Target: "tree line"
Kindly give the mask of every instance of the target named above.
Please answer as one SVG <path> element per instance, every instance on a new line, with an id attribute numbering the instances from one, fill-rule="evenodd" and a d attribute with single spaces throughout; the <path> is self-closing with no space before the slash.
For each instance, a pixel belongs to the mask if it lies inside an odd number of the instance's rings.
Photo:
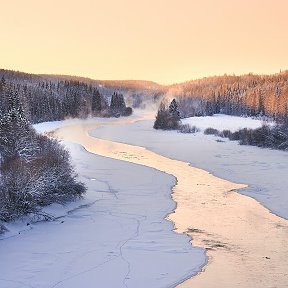
<path id="1" fill-rule="evenodd" d="M 120 115 L 127 116 L 132 114 L 132 108 L 126 106 L 123 94 L 114 92 L 109 103 L 107 98 L 100 93 L 97 87 L 76 81 L 44 81 L 40 78 L 37 82 L 33 81 L 13 81 L 2 76 L 0 83 L 0 117 L 2 111 L 6 109 L 8 104 L 6 99 L 16 97 L 18 97 L 27 118 L 32 123 L 36 123 L 48 121 L 62 120 L 68 118 L 87 118 L 88 116 L 111 117 Z"/>
<path id="2" fill-rule="evenodd" d="M 246 129 L 248 128 L 240 129 L 234 133 L 229 130 L 217 131 L 219 130 L 210 127 L 205 130 L 203 134 L 210 134 L 225 138 L 230 138 L 228 140 L 239 141 L 240 145 L 249 145 L 280 150 L 288 150 L 288 118 L 283 116 L 279 122 L 275 125 L 271 126 L 263 124 L 262 127 L 255 129 Z M 194 133 L 200 131 L 197 127 L 186 124 L 183 125 L 181 122 L 181 111 L 179 107 L 175 98 L 174 98 L 169 105 L 164 100 L 160 105 L 156 117 L 153 128 L 155 129 L 170 130 L 177 130 L 182 133 Z"/>
<path id="3" fill-rule="evenodd" d="M 210 77 L 204 78 L 170 86 L 170 94 L 173 94 L 177 101 L 183 117 L 210 115 L 218 113 L 241 116 L 241 115 L 250 116 L 265 116 L 270 117 L 279 122 L 284 121 L 288 116 L 288 70 L 280 73 L 272 75 L 259 75 L 249 74 L 240 76 L 230 75 Z"/>

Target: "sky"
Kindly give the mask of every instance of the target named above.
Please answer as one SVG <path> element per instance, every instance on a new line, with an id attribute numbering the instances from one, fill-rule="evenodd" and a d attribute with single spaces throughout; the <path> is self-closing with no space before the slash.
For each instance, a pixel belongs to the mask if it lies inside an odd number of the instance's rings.
<path id="1" fill-rule="evenodd" d="M 163 84 L 168 84 L 215 75 L 252 73 L 265 74 L 277 73 L 288 68 L 288 39 L 287 35 L 288 23 L 288 0 L 137 0 L 10 0 L 0 0 L 0 68 L 16 70 L 33 73 L 77 75 L 97 79 L 133 79 L 150 80 Z"/>

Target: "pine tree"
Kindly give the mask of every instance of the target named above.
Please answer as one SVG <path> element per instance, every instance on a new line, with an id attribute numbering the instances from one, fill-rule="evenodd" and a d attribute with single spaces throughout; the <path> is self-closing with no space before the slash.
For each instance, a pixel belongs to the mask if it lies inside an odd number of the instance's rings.
<path id="1" fill-rule="evenodd" d="M 119 93 L 114 92 L 111 99 L 110 109 L 113 115 L 117 117 L 118 117 L 125 114 L 126 106 L 124 98 L 125 97 L 121 94 L 117 94 Z"/>
<path id="2" fill-rule="evenodd" d="M 5 97 L 8 102 L 8 106 L 6 111 L 2 115 L 0 123 L 0 153 L 3 159 L 9 160 L 14 159 L 21 157 L 29 162 L 33 156 L 38 149 L 37 142 L 32 141 L 33 135 L 31 132 L 30 125 L 26 117 L 20 100 L 19 93 L 10 86 L 6 93 Z"/>
<path id="3" fill-rule="evenodd" d="M 164 129 L 165 126 L 166 128 L 167 122 L 168 116 L 169 116 L 167 112 L 168 112 L 164 104 L 164 103 L 161 102 L 158 110 L 157 113 L 153 128 L 156 129 Z"/>
<path id="4" fill-rule="evenodd" d="M 6 84 L 6 81 L 4 76 L 2 76 L 0 83 L 0 93 L 3 91 Z"/>
<path id="5" fill-rule="evenodd" d="M 96 114 L 100 112 L 102 110 L 101 95 L 97 88 L 93 93 L 92 100 L 92 111 L 93 115 L 95 112 Z"/>
<path id="6" fill-rule="evenodd" d="M 169 113 L 176 119 L 180 120 L 180 112 L 178 106 L 178 105 L 175 99 L 173 99 L 170 104 L 169 107 Z"/>

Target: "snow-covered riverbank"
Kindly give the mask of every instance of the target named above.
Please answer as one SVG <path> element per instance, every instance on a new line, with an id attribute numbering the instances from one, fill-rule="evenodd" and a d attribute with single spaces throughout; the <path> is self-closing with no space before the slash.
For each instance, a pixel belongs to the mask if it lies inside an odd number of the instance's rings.
<path id="1" fill-rule="evenodd" d="M 286 288 L 288 280 L 286 270 L 288 255 L 288 225 L 287 221 L 272 214 L 252 199 L 229 190 L 224 181 L 217 184 L 217 180 L 202 173 L 198 174 L 193 167 L 190 173 L 187 168 L 179 166 L 180 171 L 173 169 L 173 164 L 168 164 L 165 171 L 169 171 L 177 177 L 178 183 L 174 190 L 173 197 L 178 204 L 177 211 L 169 217 L 176 223 L 177 231 L 182 232 L 186 231 L 192 236 L 194 245 L 208 248 L 209 263 L 204 272 L 180 285 L 179 288 L 196 287 L 218 287 L 224 288 L 237 287 L 241 288 L 254 287 L 277 287 Z M 228 172 L 226 176 L 231 179 L 233 168 L 239 177 L 250 175 L 250 179 L 254 179 L 256 174 L 256 185 L 265 185 L 271 178 L 271 174 L 261 165 L 265 164 L 273 168 L 271 172 L 275 184 L 281 181 L 275 194 L 272 185 L 267 185 L 268 189 L 272 187 L 268 195 L 260 194 L 270 207 L 279 208 L 284 214 L 287 210 L 285 190 L 287 186 L 281 184 L 287 180 L 279 169 L 287 169 L 284 152 L 265 150 L 253 147 L 244 147 L 232 142 L 222 143 L 217 140 L 224 140 L 202 134 L 194 135 L 181 135 L 174 132 L 156 131 L 152 129 L 152 121 L 144 121 L 121 127 L 114 128 L 102 127 L 89 134 L 108 139 L 116 139 L 128 143 L 141 143 L 149 149 L 156 151 L 160 154 L 175 158 L 181 156 L 183 160 L 192 159 L 203 160 L 207 165 L 211 164 L 214 170 L 217 166 L 221 173 L 223 168 Z M 272 161 L 267 163 L 261 157 L 262 150 L 270 156 Z M 223 159 L 227 162 L 220 162 L 216 165 L 215 159 Z M 255 185 L 246 189 L 245 193 L 251 189 L 255 192 Z M 231 166 L 231 170 L 225 169 L 225 164 Z M 245 161 L 253 161 L 248 166 Z M 280 176 L 272 174 L 280 171 Z M 238 123 L 242 119 L 236 119 Z M 242 166 L 240 160 L 244 160 Z M 186 144 L 183 140 L 187 140 Z"/>
<path id="2" fill-rule="evenodd" d="M 219 287 L 226 288 L 235 287 L 240 288 L 255 287 L 259 288 L 276 286 L 283 288 L 287 286 L 287 274 L 286 270 L 288 255 L 287 221 L 272 214 L 253 199 L 241 195 L 233 191 L 245 186 L 233 183 L 218 178 L 204 171 L 191 167 L 187 163 L 167 158 L 143 148 L 89 137 L 88 132 L 98 127 L 97 123 L 89 125 L 74 125 L 56 131 L 55 135 L 73 141 L 80 143 L 90 152 L 116 159 L 148 166 L 175 176 L 178 184 L 173 188 L 173 198 L 177 204 L 176 212 L 169 215 L 169 219 L 174 221 L 178 233 L 188 233 L 193 238 L 192 243 L 197 246 L 206 248 L 209 259 L 209 265 L 205 267 L 205 272 L 184 282 L 178 287 Z M 126 138 L 134 136 L 127 132 Z"/>
<path id="3" fill-rule="evenodd" d="M 241 189 L 240 193 L 254 198 L 274 213 L 284 218 L 288 219 L 288 195 L 287 191 L 288 183 L 288 152 L 272 150 L 249 146 L 240 146 L 237 142 L 204 134 L 200 132 L 195 134 L 183 134 L 172 131 L 162 131 L 153 129 L 153 116 L 151 120 L 137 122 L 129 125 L 120 125 L 116 127 L 110 126 L 102 126 L 90 133 L 93 136 L 105 139 L 144 147 L 166 157 L 179 160 L 190 163 L 193 167 L 197 167 L 208 171 L 221 178 L 238 183 L 244 183 L 249 186 L 245 189 Z M 182 122 L 200 127 L 202 131 L 206 128 L 211 126 L 220 130 L 225 129 L 237 130 L 239 128 L 249 127 L 254 128 L 261 126 L 261 121 L 247 118 L 243 118 L 223 115 L 218 115 L 214 117 L 199 117 L 187 119 Z"/>
<path id="4" fill-rule="evenodd" d="M 33 287 L 38 288 L 54 287 L 77 288 L 82 286 L 87 287 L 107 287 L 111 288 L 132 287 L 172 287 L 198 272 L 207 260 L 204 249 L 192 247 L 189 243 L 190 239 L 187 235 L 175 233 L 173 223 L 164 218 L 175 209 L 175 203 L 171 198 L 171 188 L 175 183 L 174 177 L 150 168 L 91 154 L 78 145 L 66 142 L 67 146 L 71 152 L 73 160 L 82 181 L 88 186 L 88 192 L 84 199 L 79 202 L 72 203 L 62 209 L 56 205 L 44 209 L 59 217 L 57 221 L 44 223 L 10 225 L 11 233 L 5 234 L 0 242 L 0 253 L 1 257 L 0 266 L 0 287 L 11 288 Z M 62 123 L 41 124 L 43 131 L 52 126 L 53 128 L 67 125 Z M 17 235 L 17 230 L 26 229 Z"/>
<path id="5" fill-rule="evenodd" d="M 273 215 L 255 201 L 232 191 L 244 186 L 219 179 L 204 171 L 191 167 L 185 162 L 172 160 L 142 148 L 98 139 L 89 136 L 87 132 L 99 127 L 99 120 L 78 121 L 70 126 L 66 123 L 57 123 L 63 127 L 56 134 L 66 140 L 80 143 L 90 152 L 116 159 L 141 164 L 141 166 L 101 157 L 88 153 L 78 146 L 69 144 L 76 165 L 89 189 L 86 199 L 82 201 L 80 209 L 74 209 L 65 217 L 54 223 L 31 225 L 31 231 L 0 242 L 5 244 L 0 252 L 8 266 L 1 268 L 10 276 L 1 280 L 5 284 L 10 283 L 8 287 L 78 287 L 84 283 L 86 287 L 95 287 L 95 282 L 103 287 L 172 287 L 198 272 L 206 260 L 203 249 L 194 248 L 188 244 L 189 239 L 183 234 L 174 234 L 172 223 L 163 219 L 176 206 L 171 200 L 169 191 L 175 180 L 169 176 L 146 166 L 174 175 L 177 179 L 177 184 L 174 188 L 173 198 L 177 203 L 177 210 L 168 217 L 175 223 L 178 232 L 187 233 L 193 237 L 193 244 L 207 249 L 209 264 L 203 273 L 183 283 L 179 287 L 253 287 L 286 287 L 287 281 L 286 271 L 288 255 L 287 221 Z M 146 120 L 131 125 L 127 124 L 143 117 L 135 117 L 131 119 L 108 119 L 102 122 L 107 127 L 98 129 L 91 134 L 101 132 L 103 137 L 123 137 L 124 141 L 137 141 L 136 137 L 142 135 L 142 143 L 155 144 L 151 139 L 151 133 L 157 132 L 159 148 L 168 146 L 165 136 L 175 132 L 153 131 Z M 177 145 L 179 137 L 201 138 L 202 136 L 174 134 L 174 141 L 170 139 L 175 151 L 183 146 Z M 133 127 L 142 127 L 140 135 Z M 116 271 L 116 279 L 111 277 L 111 271 Z M 213 137 L 208 137 L 208 141 L 217 143 Z M 6 251 L 14 251 L 15 247 L 15 253 L 9 255 Z M 220 156 L 224 150 L 218 150 Z M 113 131 L 114 135 L 108 135 Z"/>

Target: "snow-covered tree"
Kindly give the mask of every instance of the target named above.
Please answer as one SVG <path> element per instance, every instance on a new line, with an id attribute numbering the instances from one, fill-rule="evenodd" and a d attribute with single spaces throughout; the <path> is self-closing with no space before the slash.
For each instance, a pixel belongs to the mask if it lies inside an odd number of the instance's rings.
<path id="1" fill-rule="evenodd" d="M 114 92 L 111 99 L 110 109 L 113 111 L 119 112 L 123 111 L 126 107 L 126 106 L 123 94 L 121 94 Z"/>
<path id="2" fill-rule="evenodd" d="M 156 117 L 154 124 L 154 129 L 162 129 L 167 130 L 178 129 L 180 124 L 180 115 L 176 101 L 173 100 L 175 100 L 174 98 L 167 109 L 167 107 L 163 102 L 160 104 Z"/>
<path id="3" fill-rule="evenodd" d="M 114 92 L 111 99 L 110 108 L 110 113 L 111 111 L 112 115 L 117 116 L 117 117 L 121 115 L 123 116 L 127 116 L 131 115 L 133 111 L 131 107 L 126 107 L 126 105 L 123 94 L 118 93 Z"/>
<path id="4" fill-rule="evenodd" d="M 101 112 L 102 108 L 102 102 L 101 95 L 97 89 L 93 94 L 92 97 L 92 112 L 93 114 L 97 114 Z"/>
<path id="5" fill-rule="evenodd" d="M 169 113 L 174 117 L 179 120 L 180 120 L 180 112 L 178 106 L 178 105 L 175 99 L 173 99 L 170 104 L 169 107 Z"/>
<path id="6" fill-rule="evenodd" d="M 0 153 L 1 157 L 0 168 L 0 221 L 8 221 L 16 218 L 28 213 L 35 213 L 43 206 L 56 202 L 61 203 L 80 197 L 85 192 L 85 188 L 82 183 L 78 182 L 69 158 L 69 154 L 56 140 L 52 140 L 44 136 L 37 134 L 27 119 L 21 103 L 18 91 L 11 86 L 6 89 L 4 94 L 2 94 L 7 104 L 1 113 L 0 124 Z"/>

